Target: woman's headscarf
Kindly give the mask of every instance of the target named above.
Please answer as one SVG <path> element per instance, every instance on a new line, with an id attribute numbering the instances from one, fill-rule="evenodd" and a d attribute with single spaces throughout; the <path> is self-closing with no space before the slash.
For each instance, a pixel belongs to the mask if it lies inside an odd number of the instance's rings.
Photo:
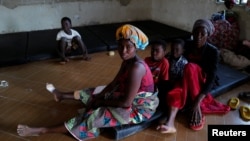
<path id="1" fill-rule="evenodd" d="M 128 39 L 135 44 L 136 48 L 142 50 L 143 50 L 147 47 L 148 43 L 149 43 L 148 38 L 140 29 L 134 26 L 129 24 L 126 24 L 122 26 L 117 29 L 116 34 L 116 40 L 124 39 Z"/>
<path id="2" fill-rule="evenodd" d="M 193 31 L 197 28 L 199 27 L 203 27 L 207 30 L 208 34 L 208 36 L 212 35 L 215 29 L 214 26 L 210 20 L 206 19 L 201 19 L 197 20 L 194 24 L 193 29 L 192 31 Z"/>

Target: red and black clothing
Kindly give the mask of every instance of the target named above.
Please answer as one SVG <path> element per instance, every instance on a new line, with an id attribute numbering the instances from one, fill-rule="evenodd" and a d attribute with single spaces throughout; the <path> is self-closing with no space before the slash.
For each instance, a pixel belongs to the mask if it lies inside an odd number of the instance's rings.
<path id="1" fill-rule="evenodd" d="M 208 43 L 206 43 L 203 47 L 198 50 L 192 42 L 186 42 L 186 51 L 184 55 L 187 59 L 189 63 L 185 67 L 184 69 L 182 82 L 180 82 L 180 85 L 176 85 L 175 88 L 170 91 L 167 96 L 167 103 L 171 106 L 176 107 L 180 109 L 184 107 L 188 103 L 193 103 L 197 96 L 201 93 L 207 95 L 202 101 L 200 105 L 201 109 L 204 114 L 218 113 L 222 114 L 226 113 L 231 110 L 228 106 L 221 103 L 213 99 L 213 98 L 209 92 L 210 92 L 213 86 L 216 82 L 216 75 L 219 59 L 219 53 L 216 47 Z"/>

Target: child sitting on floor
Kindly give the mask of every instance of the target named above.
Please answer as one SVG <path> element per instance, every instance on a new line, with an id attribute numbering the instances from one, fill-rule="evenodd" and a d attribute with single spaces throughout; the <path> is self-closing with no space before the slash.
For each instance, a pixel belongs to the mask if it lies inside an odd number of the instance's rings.
<path id="1" fill-rule="evenodd" d="M 153 41 L 149 44 L 151 47 L 151 56 L 145 58 L 145 61 L 148 65 L 152 73 L 155 85 L 155 89 L 158 89 L 159 93 L 158 94 L 159 99 L 161 99 L 159 105 L 159 108 L 163 107 L 161 105 L 165 105 L 165 96 L 164 92 L 165 88 L 165 84 L 169 78 L 168 72 L 169 70 L 169 63 L 167 59 L 168 58 L 165 58 L 167 46 L 167 43 L 163 40 L 159 40 L 161 39 Z"/>
<path id="2" fill-rule="evenodd" d="M 85 60 L 89 60 L 92 58 L 88 56 L 88 54 L 87 49 L 81 38 L 81 36 L 76 30 L 72 29 L 71 23 L 71 19 L 67 17 L 63 17 L 61 20 L 61 24 L 62 28 L 58 33 L 56 39 L 58 42 L 58 52 L 61 58 L 61 64 L 64 64 L 70 60 L 67 58 L 66 57 L 67 52 L 69 52 L 72 50 L 76 50 L 79 46 L 82 50 L 83 54 L 83 59 Z"/>
<path id="3" fill-rule="evenodd" d="M 172 41 L 171 46 L 171 53 L 167 55 L 168 61 L 169 59 L 170 67 L 169 74 L 170 72 L 169 78 L 170 76 L 170 81 L 178 81 L 182 78 L 184 67 L 188 62 L 186 58 L 183 56 L 184 50 L 184 46 L 185 42 L 181 39 L 176 39 Z"/>

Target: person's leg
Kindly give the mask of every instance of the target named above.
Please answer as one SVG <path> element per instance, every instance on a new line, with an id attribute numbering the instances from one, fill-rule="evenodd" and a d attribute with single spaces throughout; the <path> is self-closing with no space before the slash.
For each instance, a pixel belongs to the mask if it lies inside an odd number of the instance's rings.
<path id="1" fill-rule="evenodd" d="M 67 59 L 65 55 L 66 54 L 67 42 L 66 38 L 61 38 L 61 39 L 58 43 L 58 53 L 61 58 L 62 65 L 64 61 L 64 63 L 65 63 L 69 61 L 68 57 Z"/>
<path id="2" fill-rule="evenodd" d="M 202 72 L 201 68 L 197 64 L 189 63 L 185 66 L 185 67 L 183 75 L 184 75 L 183 80 L 183 89 L 184 93 L 188 94 L 192 103 L 193 105 L 193 103 L 199 94 L 201 89 L 201 87 L 204 83 L 205 82 L 204 75 Z M 201 111 L 200 106 L 200 104 L 197 109 L 197 110 L 193 111 L 193 106 L 190 112 L 190 119 L 189 123 L 190 127 L 194 130 L 199 130 L 203 128 L 205 120 L 205 118 Z"/>
<path id="3" fill-rule="evenodd" d="M 164 123 L 159 123 L 158 127 L 157 125 L 157 130 L 158 130 L 162 133 L 175 133 L 176 131 L 176 129 L 174 125 L 175 120 L 177 113 L 178 112 L 180 108 L 182 108 L 185 103 L 186 99 L 184 98 L 187 96 L 184 96 L 182 90 L 180 82 L 173 82 L 172 86 L 173 85 L 171 90 L 166 93 L 165 97 L 167 105 L 165 104 L 168 108 L 167 107 L 167 111 L 164 111 L 166 114 L 165 120 L 166 119 Z"/>
<path id="4" fill-rule="evenodd" d="M 78 46 L 82 49 L 83 53 L 83 59 L 88 61 L 88 60 L 92 59 L 91 58 L 88 54 L 87 48 L 83 41 L 82 40 L 79 36 L 77 36 L 73 38 L 73 41 L 77 43 Z"/>
<path id="5" fill-rule="evenodd" d="M 47 83 L 46 85 L 46 89 L 54 95 L 54 98 L 56 102 L 60 102 L 61 100 L 68 99 L 73 99 L 78 100 L 80 99 L 80 95 L 78 95 L 73 92 L 62 92 L 56 89 L 53 84 Z"/>
<path id="6" fill-rule="evenodd" d="M 49 127 L 30 127 L 26 125 L 19 124 L 17 127 L 17 132 L 19 136 L 38 136 L 42 134 L 53 133 L 67 133 L 68 131 L 64 125 L 60 125 L 55 127 L 47 128 Z"/>
<path id="7" fill-rule="evenodd" d="M 160 130 L 161 133 L 175 133 L 176 131 L 175 124 L 174 126 L 175 119 L 179 109 L 176 107 L 172 107 L 171 105 L 169 112 L 169 117 L 166 123 L 162 124 L 161 123 L 158 127 L 157 125 L 157 130 Z"/>
<path id="8" fill-rule="evenodd" d="M 171 106 L 170 108 L 169 119 L 166 124 L 166 126 L 170 126 L 168 127 L 175 129 L 175 127 L 174 123 L 177 113 L 179 109 L 177 107 L 173 107 Z"/>

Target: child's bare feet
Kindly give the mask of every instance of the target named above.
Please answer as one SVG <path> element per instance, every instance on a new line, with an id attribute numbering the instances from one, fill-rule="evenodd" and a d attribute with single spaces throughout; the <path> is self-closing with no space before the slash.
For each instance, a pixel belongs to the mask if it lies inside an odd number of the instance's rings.
<path id="1" fill-rule="evenodd" d="M 54 98 L 56 102 L 60 102 L 62 100 L 62 96 L 56 89 L 53 84 L 49 83 L 46 84 L 46 89 L 54 95 Z"/>
<path id="2" fill-rule="evenodd" d="M 42 133 L 44 133 L 46 129 L 44 128 L 31 128 L 26 125 L 22 125 L 20 123 L 17 127 L 17 132 L 19 136 L 25 136 L 23 137 L 28 136 L 38 136 Z"/>
<path id="3" fill-rule="evenodd" d="M 65 64 L 70 61 L 69 60 L 68 58 L 65 58 L 61 60 L 60 63 L 60 64 L 64 65 Z"/>

